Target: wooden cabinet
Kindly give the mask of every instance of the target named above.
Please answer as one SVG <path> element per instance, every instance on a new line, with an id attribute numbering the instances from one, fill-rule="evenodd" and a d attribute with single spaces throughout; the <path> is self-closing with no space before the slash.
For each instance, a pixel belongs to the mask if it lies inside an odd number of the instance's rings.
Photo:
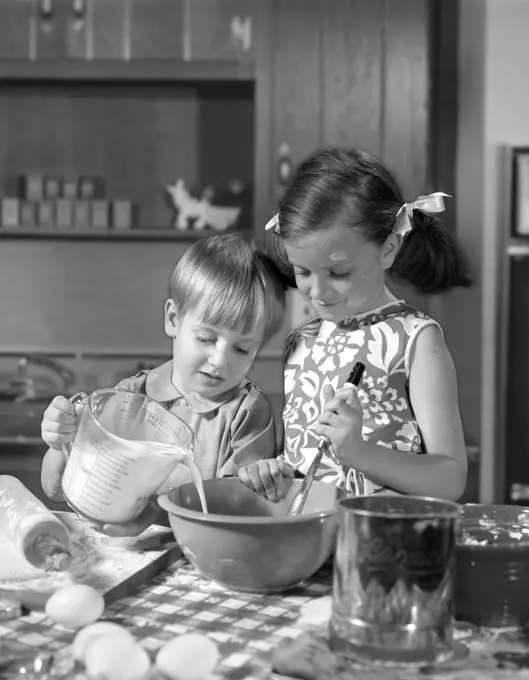
<path id="1" fill-rule="evenodd" d="M 34 42 L 30 56 L 40 60 L 81 59 L 87 58 L 88 36 L 87 5 L 86 0 L 36 0 L 33 7 L 31 32 Z"/>
<path id="2" fill-rule="evenodd" d="M 88 0 L 87 16 L 88 26 L 88 59 L 103 60 L 123 60 L 130 56 L 130 47 L 127 32 L 128 21 L 127 5 L 125 0 Z"/>
<path id="3" fill-rule="evenodd" d="M 419 195 L 444 189 L 433 184 L 437 179 L 432 177 L 430 152 L 432 104 L 431 99 L 431 77 L 432 65 L 430 61 L 431 49 L 430 22 L 435 3 L 422 0 L 399 0 L 398 4 L 386 1 L 384 17 L 384 72 L 383 95 L 384 101 L 382 131 L 383 146 L 382 151 L 384 161 L 397 175 L 407 200 L 413 200 Z M 444 67 L 440 63 L 437 67 L 438 74 Z"/>
<path id="4" fill-rule="evenodd" d="M 145 0 L 0 0 L 0 59 L 31 59 L 50 60 L 73 59 L 150 59 L 221 60 L 226 61 L 249 60 L 254 58 L 254 17 L 256 6 L 254 0 Z"/>
<path id="5" fill-rule="evenodd" d="M 429 146 L 431 109 L 430 94 L 430 14 L 435 3 L 424 0 L 401 0 L 397 3 L 372 0 L 269 0 L 270 13 L 265 35 L 261 35 L 257 76 L 257 103 L 258 131 L 267 141 L 257 140 L 258 152 L 268 168 L 261 182 L 271 203 L 277 202 L 293 168 L 302 158 L 321 145 L 336 145 L 358 147 L 377 155 L 395 172 L 407 197 L 413 198 L 431 187 Z M 257 230 L 264 224 L 274 207 L 263 200 L 257 205 Z"/>
<path id="6" fill-rule="evenodd" d="M 270 0 L 268 16 L 260 16 L 259 32 L 256 36 L 258 53 L 256 80 L 256 113 L 257 127 L 256 150 L 256 185 L 260 187 L 261 196 L 256 196 L 256 234 L 261 235 L 266 221 L 271 217 L 296 165 L 321 142 L 321 54 L 320 45 L 321 23 L 321 0 Z"/>
<path id="7" fill-rule="evenodd" d="M 409 199 L 431 188 L 446 190 L 432 175 L 431 82 L 447 62 L 446 55 L 437 54 L 438 65 L 431 65 L 430 8 L 448 3 L 435 0 L 193 0 L 84 0 L 82 5 L 69 0 L 51 0 L 0 0 L 0 196 L 13 196 L 13 180 L 25 173 L 102 176 L 106 181 L 110 198 L 133 200 L 138 209 L 137 230 L 103 233 L 48 230 L 59 242 L 36 242 L 37 230 L 13 234 L 33 241 L 4 243 L 0 251 L 0 290 L 17 290 L 17 296 L 4 295 L 0 316 L 15 319 L 20 306 L 48 338 L 33 335 L 18 319 L 11 345 L 17 347 L 31 336 L 44 347 L 92 349 L 102 342 L 116 352 L 138 333 L 124 324 L 108 323 L 110 337 L 100 340 L 102 321 L 119 307 L 125 319 L 134 319 L 138 295 L 128 284 L 131 270 L 159 276 L 161 257 L 169 270 L 176 252 L 154 242 L 160 238 L 190 240 L 194 235 L 173 230 L 174 213 L 165 188 L 182 176 L 189 188 L 219 187 L 236 177 L 249 189 L 248 209 L 255 236 L 260 237 L 296 165 L 319 145 L 359 146 L 380 156 L 395 171 Z M 70 324 L 69 303 L 81 299 L 91 311 L 85 324 Z M 155 299 L 165 273 L 145 287 L 145 299 Z M 265 350 L 281 354 L 284 339 L 279 334 Z M 104 263 L 109 277 L 93 276 L 93 262 Z M 62 261 L 73 262 L 75 271 L 68 277 Z M 93 305 L 93 299 L 106 300 L 101 310 Z M 42 318 L 54 319 L 52 333 Z M 148 336 L 141 346 L 147 349 L 153 338 Z M 28 270 L 33 276 L 15 283 Z M 144 246 L 123 240 L 143 239 Z M 114 235 L 115 242 L 97 243 Z"/>
<path id="8" fill-rule="evenodd" d="M 69 59 L 183 59 L 183 0 L 0 0 L 0 59 L 62 60 Z"/>
<path id="9" fill-rule="evenodd" d="M 224 0 L 220 2 L 216 0 L 185 0 L 185 59 L 209 60 L 218 59 L 222 60 L 249 59 L 255 57 L 254 44 L 254 27 L 255 0 Z"/>
<path id="10" fill-rule="evenodd" d="M 265 223 L 277 208 L 277 203 L 296 165 L 317 147 L 331 145 L 361 148 L 378 156 L 396 175 L 407 199 L 411 200 L 421 193 L 426 193 L 437 182 L 432 175 L 431 117 L 432 111 L 431 90 L 432 56 L 430 28 L 436 4 L 435 0 L 401 0 L 397 3 L 374 0 L 268 0 L 269 15 L 261 18 L 256 35 L 256 114 L 257 126 L 255 179 L 261 190 L 255 201 L 255 229 L 258 236 L 262 235 Z M 397 293 L 422 307 L 424 302 L 408 290 L 397 288 Z M 281 337 L 272 342 L 281 347 Z"/>
<path id="11" fill-rule="evenodd" d="M 322 57 L 321 90 L 322 109 L 321 136 L 322 144 L 359 147 L 378 155 L 382 152 L 381 122 L 385 111 L 383 96 L 384 14 L 386 3 L 382 0 L 333 0 L 332 4 L 322 2 L 322 36 L 320 41 Z"/>
<path id="12" fill-rule="evenodd" d="M 36 65 L 49 63 L 42 77 L 48 80 L 54 69 L 64 69 L 60 79 L 122 82 L 217 80 L 226 83 L 238 78 L 245 62 L 253 69 L 243 77 L 255 83 L 253 95 L 254 119 L 254 218 L 258 235 L 273 210 L 297 163 L 319 145 L 359 146 L 380 156 L 398 176 L 408 199 L 433 187 L 430 138 L 432 54 L 430 28 L 435 0 L 399 0 L 398 7 L 383 0 L 231 0 L 0 0 L 0 55 L 5 61 L 30 56 Z M 206 120 L 206 143 L 224 149 L 218 138 L 207 136 L 207 129 L 219 129 Z M 36 67 L 28 77 L 35 79 Z M 208 114 L 216 107 L 208 105 Z M 222 99 L 221 90 L 214 97 Z"/>
<path id="13" fill-rule="evenodd" d="M 85 59 L 89 57 L 90 19 L 91 2 L 99 0 L 0 0 L 0 59 L 58 60 L 69 59 Z"/>
<path id="14" fill-rule="evenodd" d="M 33 4 L 33 0 L 0 0 L 0 59 L 18 59 L 27 58 L 30 53 L 30 27 Z"/>
<path id="15" fill-rule="evenodd" d="M 112 80 L 124 91 L 123 82 L 176 82 L 183 95 L 176 109 L 193 109 L 183 91 L 183 81 L 219 81 L 228 85 L 236 79 L 245 61 L 255 68 L 242 78 L 254 83 L 253 93 L 244 92 L 245 121 L 249 99 L 253 99 L 254 121 L 254 215 L 256 234 L 260 234 L 299 161 L 320 145 L 359 146 L 380 156 L 398 176 L 408 199 L 433 187 L 430 137 L 432 56 L 430 29 L 433 0 L 399 0 L 399 5 L 381 0 L 203 0 L 0 0 L 0 56 L 5 62 L 31 58 L 27 79 L 38 81 L 39 67 L 47 82 L 57 70 L 57 80 L 91 81 L 92 93 L 98 81 Z M 223 101 L 222 86 L 209 98 L 203 86 L 200 97 L 209 118 L 203 122 L 204 140 L 200 154 L 213 163 L 207 147 L 217 147 L 224 153 L 215 101 Z M 84 119 L 72 101 L 71 109 L 60 115 Z M 234 115 L 238 95 L 229 92 L 234 108 L 225 109 Z M 115 137 L 118 143 L 122 129 L 134 127 L 128 120 Z M 19 66 L 15 76 L 24 80 L 23 67 Z M 177 96 L 173 85 L 168 97 Z M 64 107 L 62 94 L 56 99 Z M 222 167 L 222 159 L 212 165 Z M 75 156 L 84 159 L 83 150 Z"/>
<path id="16" fill-rule="evenodd" d="M 184 55 L 183 50 L 183 0 L 128 0 L 130 16 L 130 58 L 135 59 L 182 59 Z"/>

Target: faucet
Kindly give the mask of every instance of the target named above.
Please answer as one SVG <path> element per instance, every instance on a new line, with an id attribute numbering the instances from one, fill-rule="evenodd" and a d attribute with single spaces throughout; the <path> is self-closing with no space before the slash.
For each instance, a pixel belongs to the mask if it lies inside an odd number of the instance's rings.
<path id="1" fill-rule="evenodd" d="M 75 373 L 70 369 L 55 361 L 46 356 L 32 355 L 20 357 L 17 363 L 17 377 L 11 383 L 11 387 L 17 394 L 14 401 L 17 403 L 21 403 L 33 400 L 41 396 L 46 397 L 48 394 L 39 395 L 36 383 L 35 378 L 28 374 L 28 368 L 31 364 L 42 367 L 47 369 L 60 379 L 60 385 L 57 389 L 63 392 L 69 392 L 75 383 L 76 379 Z"/>

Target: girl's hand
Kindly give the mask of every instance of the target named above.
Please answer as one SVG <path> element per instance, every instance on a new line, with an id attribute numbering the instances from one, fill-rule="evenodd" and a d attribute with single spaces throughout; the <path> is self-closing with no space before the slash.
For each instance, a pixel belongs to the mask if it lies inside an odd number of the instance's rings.
<path id="1" fill-rule="evenodd" d="M 294 478 L 294 469 L 282 459 L 271 458 L 257 461 L 247 466 L 238 468 L 238 476 L 241 482 L 248 488 L 271 501 L 276 502 L 285 498 L 287 492 L 284 481 L 285 477 Z"/>
<path id="2" fill-rule="evenodd" d="M 57 396 L 53 400 L 44 413 L 41 425 L 41 436 L 45 443 L 51 448 L 58 450 L 62 450 L 63 444 L 67 444 L 72 442 L 75 436 L 78 422 L 78 417 L 74 406 L 63 396 Z"/>
<path id="3" fill-rule="evenodd" d="M 323 392 L 325 402 L 317 424 L 314 430 L 316 434 L 325 436 L 331 441 L 334 452 L 340 463 L 349 467 L 355 467 L 354 455 L 363 441 L 362 432 L 363 410 L 359 400 L 356 387 L 349 385 L 335 392 L 331 386 L 325 386 Z"/>

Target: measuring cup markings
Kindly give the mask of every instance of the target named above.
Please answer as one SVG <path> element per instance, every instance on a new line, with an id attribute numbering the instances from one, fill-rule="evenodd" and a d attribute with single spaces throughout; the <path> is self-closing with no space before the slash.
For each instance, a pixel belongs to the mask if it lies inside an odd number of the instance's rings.
<path id="1" fill-rule="evenodd" d="M 104 497 L 91 487 L 89 483 L 85 482 L 82 486 L 81 493 L 78 494 L 79 498 L 77 502 L 78 509 L 81 511 L 92 512 L 95 510 L 102 510 L 106 504 Z"/>
<path id="2" fill-rule="evenodd" d="M 82 500 L 79 503 L 80 507 L 89 510 L 94 507 L 101 507 L 108 506 L 109 502 L 108 500 L 108 496 L 106 497 L 92 488 L 85 485 L 83 492 Z"/>

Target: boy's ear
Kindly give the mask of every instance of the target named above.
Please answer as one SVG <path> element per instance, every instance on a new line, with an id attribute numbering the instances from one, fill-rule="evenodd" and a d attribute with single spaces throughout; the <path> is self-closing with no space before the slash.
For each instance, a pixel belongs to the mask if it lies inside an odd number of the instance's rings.
<path id="1" fill-rule="evenodd" d="M 175 337 L 178 330 L 180 318 L 174 302 L 172 299 L 168 299 L 165 304 L 164 316 L 165 322 L 165 330 L 166 334 L 170 337 Z"/>

